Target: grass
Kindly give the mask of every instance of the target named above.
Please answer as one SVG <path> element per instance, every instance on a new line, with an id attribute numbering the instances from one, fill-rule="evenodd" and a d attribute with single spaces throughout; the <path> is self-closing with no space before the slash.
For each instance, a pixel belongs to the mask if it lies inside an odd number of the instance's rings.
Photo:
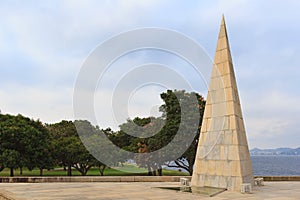
<path id="1" fill-rule="evenodd" d="M 135 165 L 129 164 L 127 164 L 121 167 L 109 168 L 105 169 L 104 174 L 104 176 L 131 176 L 135 175 L 140 176 L 146 176 L 148 171 L 144 168 L 140 168 Z M 61 168 L 53 168 L 55 169 L 48 170 L 44 170 L 43 172 L 43 176 L 65 176 L 67 175 L 67 171 L 65 171 Z M 166 176 L 184 176 L 189 175 L 188 173 L 176 171 L 174 170 L 169 170 L 163 169 L 162 173 Z M 37 169 L 30 171 L 25 168 L 23 170 L 23 175 L 21 176 L 39 176 L 39 170 Z M 87 176 L 100 176 L 99 170 L 96 168 L 92 168 L 88 171 Z M 7 168 L 0 172 L 0 176 L 9 176 L 10 172 L 8 168 Z M 81 176 L 81 175 L 77 170 L 73 169 L 72 170 L 72 176 Z M 18 168 L 14 172 L 15 177 L 16 176 L 20 176 L 20 172 Z"/>

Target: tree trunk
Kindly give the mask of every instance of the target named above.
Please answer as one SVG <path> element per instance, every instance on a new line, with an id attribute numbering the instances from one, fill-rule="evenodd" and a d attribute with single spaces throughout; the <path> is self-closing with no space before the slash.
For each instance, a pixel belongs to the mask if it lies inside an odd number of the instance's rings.
<path id="1" fill-rule="evenodd" d="M 193 167 L 191 166 L 189 166 L 189 173 L 191 177 L 193 174 Z"/>
<path id="2" fill-rule="evenodd" d="M 70 164 L 68 164 L 67 172 L 67 176 L 72 176 L 72 169 Z"/>
<path id="3" fill-rule="evenodd" d="M 188 170 L 190 175 L 192 176 L 193 174 L 193 168 L 195 160 L 188 160 L 189 167 L 188 165 L 189 170 Z"/>
<path id="4" fill-rule="evenodd" d="M 24 168 L 20 167 L 20 175 L 23 175 L 23 169 Z"/>
<path id="5" fill-rule="evenodd" d="M 152 170 L 152 175 L 155 176 L 156 176 L 156 172 L 155 168 L 151 168 Z"/>
<path id="6" fill-rule="evenodd" d="M 81 174 L 82 176 L 86 176 L 87 172 L 86 168 L 85 170 L 84 168 L 82 171 L 81 169 Z"/>
<path id="7" fill-rule="evenodd" d="M 156 176 L 156 170 L 155 170 L 153 171 L 152 172 L 153 176 Z"/>
<path id="8" fill-rule="evenodd" d="M 10 176 L 13 177 L 14 175 L 14 168 L 10 168 Z"/>
<path id="9" fill-rule="evenodd" d="M 43 176 L 43 168 L 40 168 L 40 176 Z"/>
<path id="10" fill-rule="evenodd" d="M 158 170 L 157 168 L 158 176 L 162 176 L 162 168 L 159 168 Z"/>
<path id="11" fill-rule="evenodd" d="M 82 164 L 74 164 L 73 166 L 79 173 L 80 171 L 81 176 L 86 176 L 87 173 L 91 166 L 87 166 Z"/>
<path id="12" fill-rule="evenodd" d="M 150 166 L 147 167 L 148 171 L 148 176 L 152 176 L 153 175 L 152 170 Z"/>
<path id="13" fill-rule="evenodd" d="M 104 176 L 104 171 L 106 167 L 106 165 L 102 166 L 99 166 L 99 171 L 101 176 Z"/>

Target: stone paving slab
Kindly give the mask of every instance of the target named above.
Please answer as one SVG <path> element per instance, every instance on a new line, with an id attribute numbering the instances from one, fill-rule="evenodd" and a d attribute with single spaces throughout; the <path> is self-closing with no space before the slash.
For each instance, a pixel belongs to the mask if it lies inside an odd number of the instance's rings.
<path id="1" fill-rule="evenodd" d="M 179 183 L 173 182 L 133 182 L 129 183 L 119 182 L 108 182 L 110 183 L 100 182 L 95 183 L 87 182 L 81 182 L 79 183 L 0 183 L 0 190 L 5 191 L 5 193 L 12 195 L 18 200 L 51 200 L 55 199 L 62 200 L 74 200 L 78 199 L 83 200 L 94 200 L 98 199 L 113 200 L 123 200 L 127 199 L 132 200 L 139 199 L 153 200 L 151 199 L 168 200 L 172 199 L 189 200 L 193 199 L 214 200 L 226 200 L 237 199 L 254 200 L 258 199 L 275 200 L 300 200 L 300 182 L 265 182 L 265 186 L 259 187 L 254 187 L 253 194 L 243 194 L 235 192 L 224 192 L 214 197 L 209 197 L 202 195 L 155 188 L 160 187 L 179 186 Z"/>

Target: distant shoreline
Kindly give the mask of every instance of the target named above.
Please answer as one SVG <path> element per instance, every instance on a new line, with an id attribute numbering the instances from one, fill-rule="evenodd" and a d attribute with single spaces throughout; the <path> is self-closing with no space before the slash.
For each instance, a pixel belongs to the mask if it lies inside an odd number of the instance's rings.
<path id="1" fill-rule="evenodd" d="M 298 148 L 294 148 L 296 149 L 290 148 L 284 148 L 268 149 L 263 149 L 255 148 L 250 150 L 250 155 L 290 155 L 288 156 L 293 155 L 300 155 L 300 147 Z"/>

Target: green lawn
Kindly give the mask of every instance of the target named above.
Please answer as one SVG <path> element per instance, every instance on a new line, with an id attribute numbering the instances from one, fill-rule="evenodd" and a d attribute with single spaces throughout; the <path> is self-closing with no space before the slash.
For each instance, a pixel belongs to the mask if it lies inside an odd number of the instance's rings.
<path id="1" fill-rule="evenodd" d="M 137 175 L 144 176 L 142 175 L 147 175 L 147 170 L 143 168 L 139 168 L 135 165 L 125 164 L 127 165 L 121 166 L 123 167 L 109 168 L 105 169 L 104 174 L 106 176 L 124 176 Z M 54 168 L 56 169 L 48 170 L 44 170 L 43 175 L 44 176 L 66 176 L 67 172 L 65 171 L 61 168 Z M 183 176 L 188 175 L 190 174 L 182 172 L 171 170 L 163 170 L 163 175 L 172 176 Z M 21 176 L 39 176 L 39 170 L 37 169 L 30 171 L 25 168 L 23 170 L 23 175 Z M 100 176 L 99 170 L 97 168 L 93 168 L 88 171 L 87 175 L 90 176 Z M 0 176 L 9 176 L 9 169 L 5 168 L 1 173 L 0 171 Z M 72 175 L 75 176 L 79 176 L 81 175 L 77 170 L 73 169 L 72 171 Z M 15 172 L 14 176 L 20 176 L 19 168 L 14 171 Z"/>

